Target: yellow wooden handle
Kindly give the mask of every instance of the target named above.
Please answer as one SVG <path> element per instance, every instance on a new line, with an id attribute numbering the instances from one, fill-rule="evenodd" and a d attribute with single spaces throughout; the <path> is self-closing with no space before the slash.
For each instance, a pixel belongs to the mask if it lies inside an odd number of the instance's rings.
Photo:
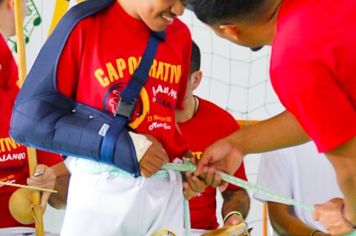
<path id="1" fill-rule="evenodd" d="M 15 13 L 16 33 L 17 46 L 18 60 L 19 81 L 19 83 L 20 87 L 23 83 L 27 74 L 26 65 L 25 43 L 25 42 L 23 30 L 23 19 L 22 4 L 22 0 L 16 0 L 14 1 Z"/>
<path id="2" fill-rule="evenodd" d="M 66 12 L 69 7 L 69 0 L 56 0 L 55 6 L 54 8 L 54 12 L 53 14 L 51 23 L 48 34 L 49 35 L 51 34 L 58 23 L 63 16 Z"/>
<path id="3" fill-rule="evenodd" d="M 18 84 L 20 88 L 25 80 L 27 72 L 26 65 L 25 41 L 24 37 L 23 28 L 23 14 L 22 9 L 23 0 L 14 0 L 15 16 L 16 35 L 17 41 L 18 63 L 19 79 Z M 44 236 L 43 213 L 40 204 L 41 197 L 40 192 L 33 192 L 32 196 L 32 200 L 34 208 L 34 213 L 36 232 L 36 236 Z M 36 151 L 31 148 L 27 148 L 30 176 L 34 173 L 35 168 L 37 164 Z"/>

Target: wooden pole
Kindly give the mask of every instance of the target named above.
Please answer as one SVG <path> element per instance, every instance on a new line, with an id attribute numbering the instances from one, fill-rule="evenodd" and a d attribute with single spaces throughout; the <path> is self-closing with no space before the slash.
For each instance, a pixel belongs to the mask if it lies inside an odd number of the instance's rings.
<path id="1" fill-rule="evenodd" d="M 51 34 L 57 25 L 60 20 L 66 12 L 68 10 L 69 6 L 69 0 L 56 0 L 56 1 L 53 14 L 52 19 L 48 33 L 48 35 L 52 35 Z"/>
<path id="2" fill-rule="evenodd" d="M 22 13 L 23 5 L 23 0 L 14 0 L 15 14 L 15 18 L 16 34 L 17 44 L 18 62 L 19 80 L 18 85 L 21 87 L 25 80 L 27 72 L 26 65 L 25 42 L 23 28 L 23 11 Z M 34 191 L 32 194 L 33 211 L 35 223 L 36 235 L 39 236 L 44 236 L 43 211 L 43 210 L 40 204 L 41 199 L 41 195 L 39 191 Z M 29 165 L 29 170 L 30 176 L 33 174 L 37 165 L 37 161 L 36 150 L 32 148 L 27 148 L 28 161 Z"/>
<path id="3" fill-rule="evenodd" d="M 263 206 L 263 236 L 267 236 L 268 234 L 268 208 L 267 203 L 264 203 Z"/>

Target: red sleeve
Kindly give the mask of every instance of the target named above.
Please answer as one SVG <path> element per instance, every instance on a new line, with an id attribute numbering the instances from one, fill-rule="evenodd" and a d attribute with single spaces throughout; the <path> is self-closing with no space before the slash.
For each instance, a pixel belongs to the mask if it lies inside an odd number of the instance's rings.
<path id="1" fill-rule="evenodd" d="M 89 22 L 89 19 L 84 19 L 76 25 L 76 26 L 72 31 L 61 54 L 57 69 L 57 87 L 59 91 L 68 97 L 75 98 L 75 94 L 81 63 L 81 58 L 84 42 L 86 29 Z"/>
<path id="2" fill-rule="evenodd" d="M 48 166 L 52 166 L 59 163 L 63 161 L 63 157 L 58 154 L 53 153 L 49 152 L 41 151 L 42 150 L 37 150 L 37 155 L 38 163 L 44 164 Z"/>
<path id="3" fill-rule="evenodd" d="M 303 59 L 297 60 L 299 56 L 294 53 L 288 57 L 295 59 L 291 62 L 287 63 L 275 70 L 274 77 L 272 81 L 280 99 L 285 107 L 293 114 L 304 129 L 314 142 L 318 148 L 319 152 L 325 152 L 333 149 L 344 143 L 352 138 L 356 136 L 356 111 L 349 97 L 348 97 L 330 69 L 320 60 L 308 59 L 303 55 Z"/>

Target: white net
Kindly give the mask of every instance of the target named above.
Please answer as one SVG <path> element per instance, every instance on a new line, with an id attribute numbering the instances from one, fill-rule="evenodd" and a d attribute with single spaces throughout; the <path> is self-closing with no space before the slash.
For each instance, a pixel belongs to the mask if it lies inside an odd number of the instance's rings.
<path id="1" fill-rule="evenodd" d="M 188 25 L 192 33 L 193 40 L 197 43 L 201 50 L 202 56 L 202 69 L 204 76 L 203 82 L 197 90 L 197 94 L 213 102 L 232 113 L 236 119 L 243 120 L 260 120 L 268 118 L 281 112 L 283 108 L 275 94 L 269 81 L 269 75 L 268 70 L 269 66 L 270 48 L 266 47 L 257 52 L 252 52 L 250 49 L 238 46 L 218 37 L 205 25 L 200 22 L 191 11 L 186 11 L 181 19 Z"/>

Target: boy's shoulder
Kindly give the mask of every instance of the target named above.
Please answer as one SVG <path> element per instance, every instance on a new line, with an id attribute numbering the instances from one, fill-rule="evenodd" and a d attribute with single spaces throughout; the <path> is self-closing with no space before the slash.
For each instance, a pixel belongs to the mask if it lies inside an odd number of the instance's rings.
<path id="1" fill-rule="evenodd" d="M 167 34 L 176 34 L 180 36 L 180 37 L 185 36 L 189 37 L 187 38 L 191 38 L 191 36 L 190 31 L 187 25 L 180 20 L 181 19 L 176 18 L 173 23 L 167 29 Z"/>
<path id="2" fill-rule="evenodd" d="M 232 114 L 228 112 L 228 111 L 216 104 L 210 101 L 199 97 L 199 102 L 201 107 L 210 114 L 213 113 L 214 115 L 214 116 L 218 117 L 223 120 L 227 122 L 227 121 L 231 121 L 235 123 L 236 121 Z"/>

